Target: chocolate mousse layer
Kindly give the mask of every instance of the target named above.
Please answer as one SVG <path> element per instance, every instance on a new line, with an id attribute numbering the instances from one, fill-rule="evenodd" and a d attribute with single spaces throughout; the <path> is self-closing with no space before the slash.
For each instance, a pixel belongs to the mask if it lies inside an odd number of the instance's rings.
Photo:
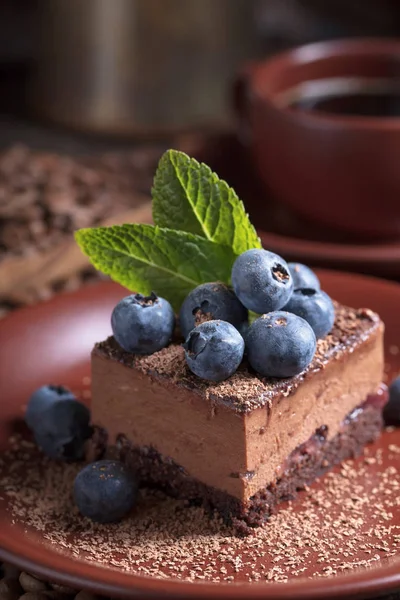
<path id="1" fill-rule="evenodd" d="M 333 466 L 348 458 L 358 456 L 362 451 L 364 446 L 378 438 L 383 425 L 382 408 L 387 400 L 387 390 L 383 387 L 378 390 L 377 395 L 369 396 L 365 402 L 354 410 L 344 419 L 338 433 L 331 439 L 327 438 L 327 428 L 322 426 L 306 441 L 293 451 L 281 467 L 279 477 L 273 482 L 263 487 L 246 502 L 242 502 L 220 489 L 205 485 L 185 471 L 181 466 L 168 457 L 163 456 L 152 447 L 140 447 L 133 444 L 123 435 L 118 436 L 116 444 L 106 448 L 106 440 L 102 431 L 98 431 L 100 445 L 110 458 L 115 458 L 126 463 L 147 487 L 155 487 L 174 497 L 183 497 L 190 503 L 201 504 L 210 511 L 217 509 L 225 521 L 234 524 L 237 532 L 246 535 L 251 533 L 252 528 L 263 525 L 274 512 L 279 503 L 296 497 L 297 493 Z"/>
<path id="2" fill-rule="evenodd" d="M 112 338 L 96 345 L 92 354 L 92 420 L 108 432 L 110 446 L 115 446 L 121 433 L 136 448 L 153 449 L 157 454 L 170 460 L 199 484 L 222 492 L 245 505 L 259 492 L 274 484 L 282 475 L 282 468 L 289 456 L 323 427 L 325 441 L 332 441 L 341 433 L 345 417 L 365 402 L 366 398 L 377 394 L 383 375 L 383 325 L 378 316 L 370 310 L 355 310 L 337 305 L 335 324 L 331 334 L 319 341 L 315 357 L 306 371 L 293 378 L 280 380 L 259 377 L 244 365 L 229 380 L 216 384 L 199 380 L 187 369 L 181 344 L 172 344 L 167 348 L 150 356 L 137 356 L 124 352 Z"/>

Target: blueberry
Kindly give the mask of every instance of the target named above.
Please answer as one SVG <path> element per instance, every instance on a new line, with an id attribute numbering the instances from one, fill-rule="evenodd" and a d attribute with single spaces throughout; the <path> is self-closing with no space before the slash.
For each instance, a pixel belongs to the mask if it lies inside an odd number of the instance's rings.
<path id="1" fill-rule="evenodd" d="M 232 271 L 232 285 L 237 296 L 246 308 L 257 313 L 265 313 L 280 309 L 288 302 L 293 290 L 293 281 L 287 264 L 282 258 L 275 254 L 261 249 L 253 249 L 245 252 L 236 259 Z"/>
<path id="2" fill-rule="evenodd" d="M 25 415 L 25 420 L 29 428 L 33 430 L 37 424 L 41 421 L 43 412 L 48 408 L 52 406 L 54 402 L 62 400 L 74 400 L 76 399 L 72 392 L 62 386 L 49 385 L 45 385 L 36 390 L 31 396 L 28 403 Z"/>
<path id="3" fill-rule="evenodd" d="M 288 312 L 276 311 L 264 315 L 253 322 L 246 337 L 247 354 L 250 365 L 260 374 L 267 377 L 275 377 L 280 378 L 291 377 L 300 373 L 309 365 L 315 353 L 316 347 L 316 337 L 310 325 L 304 319 Z"/>
<path id="4" fill-rule="evenodd" d="M 386 425 L 400 425 L 400 376 L 399 376 L 393 380 L 389 387 L 389 399 L 386 405 L 383 410 L 383 414 L 384 420 Z"/>
<path id="5" fill-rule="evenodd" d="M 320 290 L 320 282 L 317 276 L 310 268 L 303 264 L 291 262 L 288 266 L 293 279 L 294 289 L 303 288 L 310 288 Z"/>
<path id="6" fill-rule="evenodd" d="M 335 311 L 333 303 L 331 299 L 325 292 L 316 290 L 311 288 L 295 289 L 289 301 L 282 310 L 287 311 L 303 318 L 310 324 L 317 338 L 322 338 L 330 332 L 333 326 L 335 318 Z"/>
<path id="7" fill-rule="evenodd" d="M 236 371 L 242 360 L 244 351 L 244 340 L 235 327 L 229 323 L 219 320 L 213 320 L 201 324 L 191 331 L 188 336 L 184 345 L 185 351 L 186 361 L 191 371 L 200 378 L 212 381 L 221 381 L 228 378 Z"/>
<path id="8" fill-rule="evenodd" d="M 248 311 L 241 303 L 230 289 L 223 283 L 216 282 L 202 284 L 191 291 L 183 302 L 180 312 L 180 326 L 183 337 L 186 338 L 192 329 L 198 324 L 207 320 L 221 320 L 229 322 L 237 328 L 248 319 Z"/>
<path id="9" fill-rule="evenodd" d="M 28 426 L 33 432 L 36 443 L 50 458 L 70 461 L 84 459 L 85 443 L 92 435 L 92 429 L 90 425 L 90 411 L 85 405 L 78 401 L 72 393 L 60 386 L 43 386 L 33 393 L 28 403 L 25 419 Z"/>
<path id="10" fill-rule="evenodd" d="M 168 301 L 153 294 L 147 297 L 140 294 L 133 294 L 122 299 L 113 310 L 111 321 L 112 328 L 115 339 L 125 351 L 140 354 L 151 354 L 160 350 L 168 345 L 174 330 L 175 318 L 173 310 Z"/>
<path id="11" fill-rule="evenodd" d="M 131 471 L 122 462 L 111 460 L 102 460 L 85 466 L 77 475 L 74 484 L 74 500 L 81 514 L 99 523 L 109 523 L 119 521 L 130 512 L 136 501 L 138 493 L 138 485 Z"/>

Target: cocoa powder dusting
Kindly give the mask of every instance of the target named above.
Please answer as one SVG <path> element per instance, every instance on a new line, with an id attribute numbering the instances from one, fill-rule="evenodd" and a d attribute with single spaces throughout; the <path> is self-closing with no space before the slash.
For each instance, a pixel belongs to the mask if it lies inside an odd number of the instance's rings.
<path id="1" fill-rule="evenodd" d="M 128 366 L 162 379 L 168 379 L 179 385 L 190 389 L 203 396 L 206 400 L 231 406 L 237 412 L 244 413 L 269 404 L 279 397 L 287 396 L 294 392 L 304 380 L 324 368 L 329 361 L 339 359 L 347 352 L 352 352 L 378 330 L 381 324 L 379 316 L 367 309 L 356 310 L 335 303 L 336 317 L 332 331 L 324 338 L 317 341 L 317 349 L 313 360 L 307 369 L 295 377 L 284 379 L 263 378 L 252 371 L 244 360 L 235 374 L 225 381 L 215 384 L 199 379 L 187 368 L 183 350 L 179 344 L 173 343 L 167 348 L 150 356 L 135 356 L 123 351 L 112 337 L 96 345 L 95 351 L 112 359 L 123 363 Z"/>

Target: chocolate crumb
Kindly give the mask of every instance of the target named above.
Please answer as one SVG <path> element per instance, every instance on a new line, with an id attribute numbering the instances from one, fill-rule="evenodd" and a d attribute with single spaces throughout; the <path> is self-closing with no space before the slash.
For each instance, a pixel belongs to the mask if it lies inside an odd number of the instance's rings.
<path id="1" fill-rule="evenodd" d="M 210 514 L 200 507 L 187 505 L 185 501 L 168 497 L 156 490 L 141 489 L 139 504 L 131 517 L 117 524 L 107 525 L 96 524 L 80 516 L 73 504 L 71 491 L 74 478 L 82 465 L 54 463 L 39 453 L 32 444 L 14 438 L 11 450 L 0 457 L 0 491 L 16 527 L 39 533 L 45 545 L 50 545 L 54 550 L 72 555 L 78 560 L 140 575 L 189 581 L 227 582 L 260 581 L 283 582 L 300 577 L 333 577 L 337 574 L 370 567 L 383 560 L 392 560 L 400 548 L 400 504 L 398 500 L 400 488 L 400 471 L 398 465 L 398 431 L 385 432 L 389 439 L 383 450 L 376 444 L 368 447 L 364 457 L 343 463 L 300 494 L 296 503 L 287 503 L 264 527 L 256 529 L 253 535 L 244 538 L 235 536 L 234 530 L 224 524 L 216 513 Z M 377 478 L 377 464 L 381 472 Z"/>

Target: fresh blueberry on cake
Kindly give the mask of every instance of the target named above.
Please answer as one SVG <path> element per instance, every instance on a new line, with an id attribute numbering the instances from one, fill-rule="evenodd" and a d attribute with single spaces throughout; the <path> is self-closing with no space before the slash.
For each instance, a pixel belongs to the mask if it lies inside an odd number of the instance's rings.
<path id="1" fill-rule="evenodd" d="M 248 309 L 261 314 L 281 309 L 290 299 L 293 289 L 293 281 L 286 261 L 274 253 L 261 249 L 255 248 L 242 253 L 234 262 L 232 270 L 232 285 L 237 296 Z"/>
<path id="2" fill-rule="evenodd" d="M 306 320 L 312 328 L 317 338 L 323 338 L 330 332 L 333 326 L 335 318 L 335 309 L 331 298 L 323 291 L 313 288 L 299 288 L 294 290 L 288 302 L 283 310 L 294 314 Z"/>
<path id="3" fill-rule="evenodd" d="M 307 266 L 303 264 L 291 262 L 287 264 L 293 280 L 293 285 L 294 289 L 305 288 L 320 290 L 320 283 L 318 278 L 316 274 Z"/>
<path id="4" fill-rule="evenodd" d="M 152 292 L 148 297 L 141 294 L 132 294 L 122 299 L 114 309 L 111 318 L 111 323 L 114 336 L 122 348 L 130 352 L 141 354 L 147 354 L 155 352 L 166 346 L 170 340 L 174 329 L 175 319 L 173 310 L 170 303 Z"/>
<path id="5" fill-rule="evenodd" d="M 205 321 L 216 320 L 228 321 L 238 329 L 248 321 L 248 311 L 238 299 L 232 290 L 229 289 L 227 285 L 219 282 L 213 282 L 200 285 L 190 292 L 183 302 L 179 315 L 179 322 L 181 333 L 185 339 L 192 329 L 197 325 Z"/>
<path id="6" fill-rule="evenodd" d="M 253 322 L 246 337 L 247 353 L 249 363 L 259 375 L 266 377 L 285 378 L 292 377 L 301 373 L 309 366 L 315 354 L 316 348 L 316 338 L 313 330 L 307 321 L 296 315 L 283 311 L 275 311 L 263 315 Z"/>
<path id="7" fill-rule="evenodd" d="M 184 345 L 186 362 L 190 370 L 201 378 L 205 380 L 218 382 L 226 379 L 234 374 L 242 361 L 244 352 L 244 342 L 243 338 L 238 331 L 229 323 L 218 320 L 214 320 L 200 324 L 190 332 Z"/>

